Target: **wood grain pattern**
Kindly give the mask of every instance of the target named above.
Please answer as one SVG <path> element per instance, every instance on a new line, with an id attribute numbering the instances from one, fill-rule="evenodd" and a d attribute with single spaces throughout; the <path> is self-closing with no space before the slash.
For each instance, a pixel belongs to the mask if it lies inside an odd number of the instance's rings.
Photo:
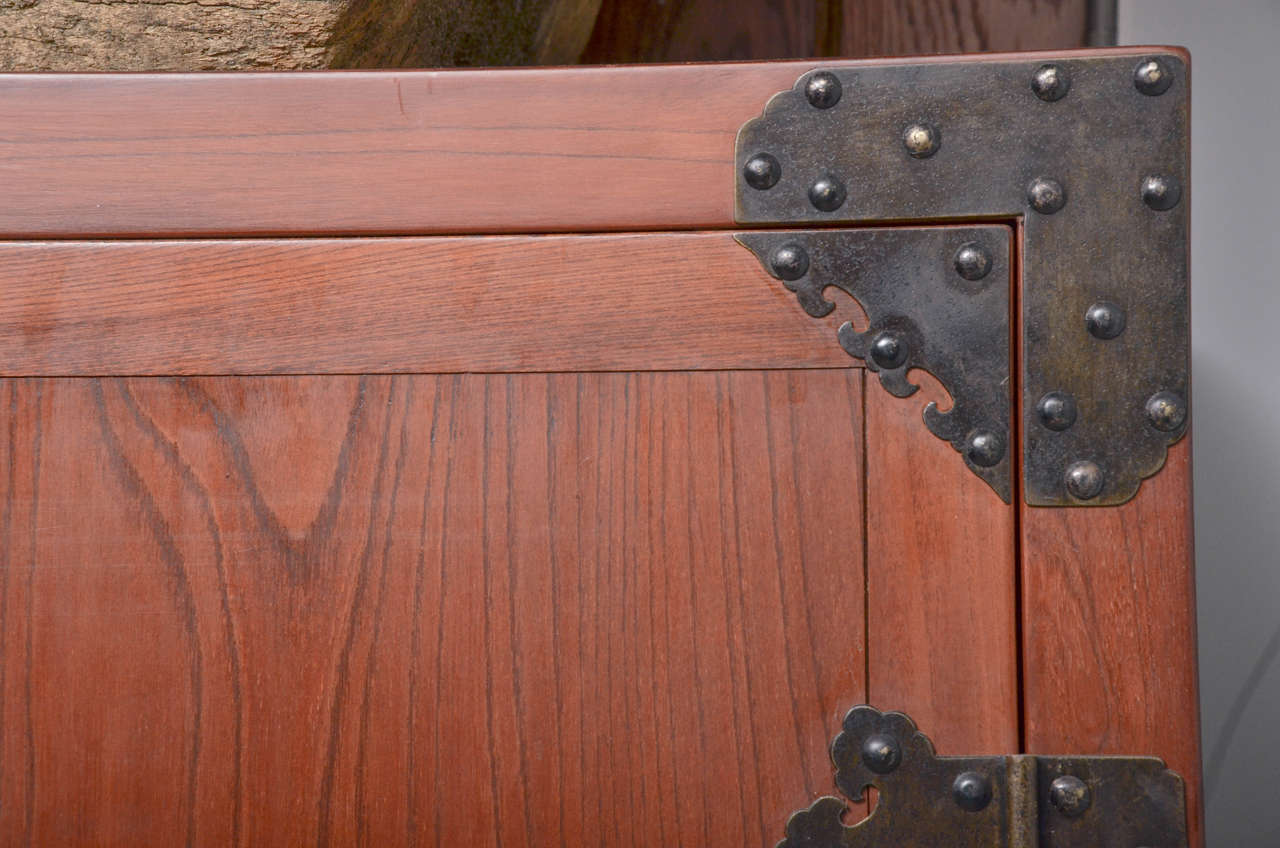
<path id="1" fill-rule="evenodd" d="M 868 689 L 872 705 L 908 712 L 944 755 L 1006 754 L 1019 751 L 1019 726 L 1015 508 L 1004 503 L 966 467 L 949 444 L 931 435 L 923 423 L 922 409 L 930 399 L 949 406 L 946 392 L 930 376 L 914 371 L 924 390 L 903 401 L 873 384 L 866 387 L 867 461 Z"/>
<path id="2" fill-rule="evenodd" d="M 266 378 L 3 380 L 3 566 L 0 570 L 0 830 L 9 842 L 45 845 L 296 844 L 573 845 L 773 844 L 787 815 L 832 787 L 826 747 L 845 708 L 864 698 L 861 370 L 799 372 Z"/>
<path id="3" fill-rule="evenodd" d="M 581 58 L 584 63 L 716 61 L 806 58 L 823 54 L 818 43 L 820 5 L 816 0 L 685 0 L 676 3 L 663 0 L 608 0 L 601 5 L 593 31 Z"/>
<path id="4" fill-rule="evenodd" d="M 844 0 L 841 4 L 841 36 L 839 54 L 849 57 L 990 51 L 1045 50 L 1085 47 L 1087 43 L 1089 0 Z"/>
<path id="5" fill-rule="evenodd" d="M 832 323 L 805 316 L 794 297 L 727 233 L 616 236 L 258 241 L 0 243 L 0 279 L 20 281 L 0 303 L 0 371 L 12 375 L 331 373 L 844 367 L 860 364 L 838 347 Z"/>
<path id="6" fill-rule="evenodd" d="M 416 3 L 409 0 L 346 0 L 333 15 L 323 63 L 308 67 L 375 68 L 460 66 L 479 67 L 576 62 L 591 34 L 602 0 L 525 0 L 519 3 L 496 3 L 491 0 L 435 0 L 429 3 Z"/>
<path id="7" fill-rule="evenodd" d="M 0 122 L 8 131 L 0 152 L 7 202 L 0 209 L 0 238 L 190 235 L 495 233 L 722 228 L 732 224 L 734 140 L 739 127 L 816 62 L 526 70 L 170 75 L 0 75 Z M 1035 54 L 991 54 L 978 57 L 937 57 L 917 61 L 1040 61 Z M 1144 48 L 1123 48 L 1118 53 L 1137 56 Z"/>
<path id="8" fill-rule="evenodd" d="M 1144 483 L 1133 501 L 1115 508 L 1022 508 L 1024 694 L 1027 750 L 1033 753 L 1092 753 L 1160 756 L 1186 780 L 1188 816 L 1193 848 L 1203 845 L 1196 655 L 1190 445 L 1185 438 L 1171 449 L 1164 469 Z"/>
<path id="9" fill-rule="evenodd" d="M 800 0 L 732 2 L 725 0 L 610 0 L 604 3 L 582 60 L 588 63 L 795 59 L 816 56 L 861 57 L 963 52 L 1064 49 L 1087 46 L 1088 0 Z"/>

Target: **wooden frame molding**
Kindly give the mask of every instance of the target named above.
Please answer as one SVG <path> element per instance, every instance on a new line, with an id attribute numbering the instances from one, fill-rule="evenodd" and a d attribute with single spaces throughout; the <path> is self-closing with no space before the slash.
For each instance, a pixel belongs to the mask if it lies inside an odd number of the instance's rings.
<path id="1" fill-rule="evenodd" d="M 764 100 L 815 67 L 857 68 L 978 61 L 1026 62 L 1144 50 L 1128 49 L 886 59 L 534 69 L 203 74 L 0 74 L 0 120 L 11 132 L 0 152 L 8 202 L 0 211 L 0 238 L 530 233 L 732 228 L 734 142 L 740 126 L 760 113 Z"/>

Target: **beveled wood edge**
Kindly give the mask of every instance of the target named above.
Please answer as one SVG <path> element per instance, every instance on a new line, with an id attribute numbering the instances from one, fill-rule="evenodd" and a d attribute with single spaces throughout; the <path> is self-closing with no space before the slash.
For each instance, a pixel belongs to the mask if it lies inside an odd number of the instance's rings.
<path id="1" fill-rule="evenodd" d="M 1137 55 L 1153 52 L 1173 53 L 1188 62 L 1191 52 L 1185 47 L 1163 44 L 1136 44 L 1102 47 L 1067 48 L 1055 50 L 968 52 L 946 52 L 916 55 L 889 55 L 854 58 L 824 57 L 772 60 L 717 60 L 707 61 L 562 65 L 417 68 L 325 69 L 256 71 L 218 71 L 62 72 L 0 71 L 0 81 L 23 78 L 60 78 L 73 80 L 119 78 L 141 81 L 150 78 L 207 80 L 294 77 L 383 77 L 425 74 L 465 76 L 475 74 L 490 76 L 498 74 L 549 77 L 561 74 L 569 76 L 602 71 L 621 72 L 630 75 L 669 69 L 722 69 L 772 67 L 793 68 L 801 72 L 819 66 L 845 67 L 955 63 L 960 62 L 1016 62 L 1055 58 Z"/>

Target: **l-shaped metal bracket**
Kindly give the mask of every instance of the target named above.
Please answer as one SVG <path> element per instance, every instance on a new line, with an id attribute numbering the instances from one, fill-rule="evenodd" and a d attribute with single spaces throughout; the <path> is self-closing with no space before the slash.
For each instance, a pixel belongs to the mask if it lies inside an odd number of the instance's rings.
<path id="1" fill-rule="evenodd" d="M 1188 76 L 1182 53 L 1120 49 L 1100 53 L 1011 55 L 975 61 L 947 57 L 905 64 L 881 63 L 813 70 L 768 102 L 763 115 L 742 126 L 737 141 L 736 217 L 742 224 L 800 226 L 866 223 L 1007 221 L 1020 231 L 1020 284 L 1002 316 L 990 315 L 990 331 L 1012 318 L 1020 318 L 1022 475 L 1025 501 L 1032 505 L 1115 505 L 1134 497 L 1142 480 L 1161 469 L 1167 450 L 1188 428 L 1189 381 L 1188 202 Z M 811 314 L 826 285 L 838 285 L 858 298 L 856 281 L 802 275 L 787 280 Z M 959 409 L 971 407 L 972 380 L 958 381 L 937 359 L 914 362 L 939 377 Z M 899 303 L 885 322 L 914 322 L 937 303 Z M 741 236 L 773 272 L 760 235 Z M 1007 498 L 991 472 L 981 471 L 960 443 L 968 465 Z M 825 250 L 834 250 L 841 236 L 822 236 Z M 932 430 L 955 444 L 955 427 Z M 957 268 L 979 260 L 956 256 Z"/>

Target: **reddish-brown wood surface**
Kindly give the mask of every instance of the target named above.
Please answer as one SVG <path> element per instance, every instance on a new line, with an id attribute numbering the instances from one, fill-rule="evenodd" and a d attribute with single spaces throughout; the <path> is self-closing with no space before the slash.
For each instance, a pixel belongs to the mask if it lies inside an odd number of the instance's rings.
<path id="1" fill-rule="evenodd" d="M 861 370 L 749 373 L 4 380 L 3 568 L 0 577 L 0 830 L 11 844 L 66 845 L 275 844 L 604 845 L 773 844 L 787 815 L 832 787 L 826 748 L 846 707 L 864 699 Z"/>
<path id="2" fill-rule="evenodd" d="M 0 373 L 15 375 L 326 373 L 844 367 L 858 364 L 838 346 L 831 323 L 808 319 L 794 299 L 730 233 L 558 237 L 19 243 L 0 244 L 0 280 L 13 281 L 0 303 Z"/>
<path id="3" fill-rule="evenodd" d="M 7 201 L 0 209 L 0 237 L 531 232 L 718 228 L 732 226 L 734 139 L 740 126 L 820 59 L 801 62 L 524 70 L 172 75 L 8 75 L 0 77 L 0 122 L 9 133 L 0 149 Z M 1035 53 L 917 58 L 911 61 L 1039 61 Z M 1141 55 L 1143 48 L 1116 48 L 1121 54 Z"/>
<path id="4" fill-rule="evenodd" d="M 868 657 L 868 689 L 872 705 L 908 712 L 941 752 L 949 755 L 1006 754 L 1019 749 L 1015 512 L 964 466 L 950 444 L 931 435 L 925 426 L 920 412 L 927 401 L 949 402 L 935 380 L 912 373 L 929 389 L 903 401 L 882 390 L 870 373 L 866 393 Z"/>
<path id="5" fill-rule="evenodd" d="M 1164 469 L 1144 482 L 1135 499 L 1120 507 L 1068 509 L 1022 508 L 1024 701 L 1027 751 L 1034 753 L 1098 753 L 1160 756 L 1186 780 L 1187 808 L 1193 846 L 1203 845 L 1196 656 L 1190 446 L 1186 438 L 1171 449 Z"/>

